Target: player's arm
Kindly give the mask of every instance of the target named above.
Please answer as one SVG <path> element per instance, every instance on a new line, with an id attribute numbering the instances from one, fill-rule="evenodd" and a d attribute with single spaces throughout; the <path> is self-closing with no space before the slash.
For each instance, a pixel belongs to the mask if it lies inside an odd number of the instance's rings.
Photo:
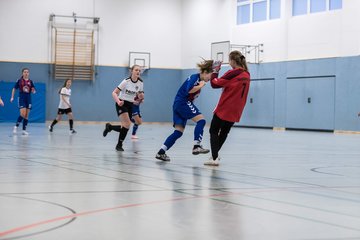
<path id="1" fill-rule="evenodd" d="M 4 106 L 4 101 L 3 103 L 2 99 L 0 95 L 0 105 L 3 106 Z"/>
<path id="2" fill-rule="evenodd" d="M 61 94 L 61 97 L 64 103 L 65 102 L 68 106 L 70 108 L 71 108 L 71 104 L 67 101 L 66 100 L 65 96 L 68 96 L 65 94 Z"/>
<path id="3" fill-rule="evenodd" d="M 10 102 L 13 102 L 14 98 L 15 92 L 16 89 L 14 87 L 12 90 Z"/>
<path id="4" fill-rule="evenodd" d="M 113 90 L 112 95 L 112 96 L 114 100 L 118 105 L 118 106 L 122 106 L 124 103 L 124 101 L 120 100 L 118 96 L 121 90 L 121 89 L 117 87 Z"/>
<path id="5" fill-rule="evenodd" d="M 33 81 L 31 81 L 31 91 L 32 93 L 36 93 L 36 89 L 34 85 Z"/>
<path id="6" fill-rule="evenodd" d="M 189 94 L 197 92 L 199 90 L 206 85 L 206 82 L 205 81 L 201 81 L 200 80 L 199 85 L 193 86 L 188 92 Z"/>
<path id="7" fill-rule="evenodd" d="M 222 78 L 214 78 L 211 80 L 211 84 L 212 88 L 220 88 L 224 87 L 232 82 L 231 81 L 231 80 L 226 79 Z"/>

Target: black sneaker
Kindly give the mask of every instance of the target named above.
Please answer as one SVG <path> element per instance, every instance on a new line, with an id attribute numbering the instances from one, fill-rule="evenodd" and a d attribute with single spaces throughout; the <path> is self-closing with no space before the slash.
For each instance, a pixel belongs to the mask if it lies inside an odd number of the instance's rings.
<path id="1" fill-rule="evenodd" d="M 111 131 L 110 126 L 111 128 L 111 124 L 110 123 L 106 123 L 105 128 L 103 132 L 103 137 L 107 137 L 105 136 Z"/>
<path id="2" fill-rule="evenodd" d="M 49 132 L 53 132 L 53 127 L 49 126 L 48 129 L 49 127 Z"/>
<path id="3" fill-rule="evenodd" d="M 123 147 L 121 145 L 117 144 L 116 146 L 116 150 L 119 151 L 124 151 Z"/>
<path id="4" fill-rule="evenodd" d="M 209 153 L 211 151 L 208 149 L 204 149 L 201 145 L 198 145 L 194 146 L 194 147 L 192 151 L 193 156 L 194 155 L 203 154 Z"/>
<path id="5" fill-rule="evenodd" d="M 70 132 L 70 136 L 72 134 L 76 134 L 77 132 L 73 129 L 71 130 L 70 130 L 69 134 Z"/>
<path id="6" fill-rule="evenodd" d="M 170 161 L 169 155 L 168 157 L 166 153 L 162 154 L 157 153 L 155 157 L 157 159 L 164 161 Z"/>

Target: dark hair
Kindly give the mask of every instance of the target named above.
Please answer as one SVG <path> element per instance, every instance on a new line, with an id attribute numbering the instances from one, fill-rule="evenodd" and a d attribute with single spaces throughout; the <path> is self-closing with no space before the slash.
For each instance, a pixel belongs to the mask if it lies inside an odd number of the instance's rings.
<path id="1" fill-rule="evenodd" d="M 236 65 L 241 67 L 246 71 L 248 71 L 248 68 L 245 57 L 240 51 L 235 50 L 235 51 L 230 52 L 229 56 L 229 60 L 231 60 L 235 61 Z"/>
<path id="2" fill-rule="evenodd" d="M 72 80 L 73 79 L 67 78 L 64 82 L 62 87 L 59 89 L 58 93 L 60 94 L 61 93 L 61 89 L 64 87 L 66 87 L 67 83 L 70 79 L 71 82 Z"/>
<path id="3" fill-rule="evenodd" d="M 21 80 L 23 77 L 23 72 L 26 70 L 30 71 L 29 70 L 29 68 L 22 68 L 21 73 L 22 73 L 21 76 Z"/>
<path id="4" fill-rule="evenodd" d="M 213 67 L 213 62 L 215 61 L 211 60 L 205 60 L 202 62 L 197 64 L 197 66 L 200 70 L 201 73 L 204 73 L 205 71 L 209 73 L 212 73 L 213 72 L 212 65 Z"/>

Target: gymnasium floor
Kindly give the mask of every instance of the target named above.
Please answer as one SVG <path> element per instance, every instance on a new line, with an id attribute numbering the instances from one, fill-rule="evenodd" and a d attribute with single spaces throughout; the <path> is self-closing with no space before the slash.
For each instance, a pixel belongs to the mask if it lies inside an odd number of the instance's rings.
<path id="1" fill-rule="evenodd" d="M 77 135 L 69 135 L 67 123 L 57 125 L 51 135 L 44 124 L 29 124 L 30 136 L 12 135 L 12 124 L 0 123 L 0 240 L 11 239 L 50 240 L 124 240 L 164 239 L 173 240 L 317 240 L 351 240 L 360 239 L 360 135 L 341 135 L 332 133 L 233 128 L 220 154 L 222 164 L 218 167 L 204 167 L 203 163 L 210 155 L 191 156 L 193 126 L 188 126 L 184 135 L 168 153 L 173 161 L 166 163 L 157 161 L 153 156 L 172 129 L 170 124 L 145 124 L 139 128 L 139 140 L 133 141 L 128 137 L 124 145 L 125 153 L 114 150 L 118 135 L 111 132 L 106 138 L 102 137 L 103 124 L 90 124 L 76 125 Z M 209 147 L 208 125 L 205 131 L 204 146 Z"/>

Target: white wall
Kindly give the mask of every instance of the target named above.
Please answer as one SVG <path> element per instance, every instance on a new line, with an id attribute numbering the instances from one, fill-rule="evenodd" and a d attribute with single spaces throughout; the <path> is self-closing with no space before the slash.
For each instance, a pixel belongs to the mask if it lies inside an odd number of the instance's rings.
<path id="1" fill-rule="evenodd" d="M 183 67 L 188 68 L 193 67 L 198 60 L 197 56 L 210 57 L 210 50 L 211 42 L 224 41 L 229 41 L 233 44 L 246 45 L 256 45 L 262 43 L 264 44 L 264 52 L 262 56 L 263 62 L 271 62 L 292 60 L 350 56 L 359 55 L 360 49 L 360 0 L 343 0 L 343 9 L 339 10 L 292 17 L 292 0 L 281 0 L 281 18 L 273 20 L 240 25 L 236 25 L 236 0 L 183 0 L 183 31 L 182 42 L 183 50 L 182 54 L 183 60 Z"/>
<path id="2" fill-rule="evenodd" d="M 208 59 L 211 57 L 211 43 L 214 42 L 225 41 L 229 40 L 231 27 L 234 21 L 232 14 L 231 0 L 183 0 L 182 17 L 182 64 L 183 68 L 195 68 L 197 62 L 201 61 L 201 57 Z"/>
<path id="3" fill-rule="evenodd" d="M 181 0 L 129 0 L 125 1 L 113 0 L 16 0 L 0 0 L 0 61 L 33 62 L 46 63 L 50 61 L 49 54 L 49 16 L 52 12 L 57 15 L 70 15 L 74 12 L 79 16 L 100 17 L 98 65 L 127 66 L 129 61 L 129 51 L 151 52 L 151 67 L 174 68 L 181 68 Z"/>
<path id="4" fill-rule="evenodd" d="M 281 18 L 275 20 L 242 25 L 236 25 L 236 0 L 84 0 L 0 0 L 0 61 L 20 61 L 46 63 L 50 61 L 49 52 L 49 13 L 60 15 L 70 15 L 75 12 L 80 16 L 100 17 L 100 33 L 98 65 L 127 66 L 129 51 L 151 52 L 151 66 L 159 68 L 194 68 L 201 58 L 211 58 L 211 42 L 225 41 L 229 40 L 234 44 L 264 44 L 263 61 L 268 62 L 359 55 L 360 49 L 360 0 L 343 0 L 343 10 L 291 17 L 292 0 L 282 0 Z"/>

